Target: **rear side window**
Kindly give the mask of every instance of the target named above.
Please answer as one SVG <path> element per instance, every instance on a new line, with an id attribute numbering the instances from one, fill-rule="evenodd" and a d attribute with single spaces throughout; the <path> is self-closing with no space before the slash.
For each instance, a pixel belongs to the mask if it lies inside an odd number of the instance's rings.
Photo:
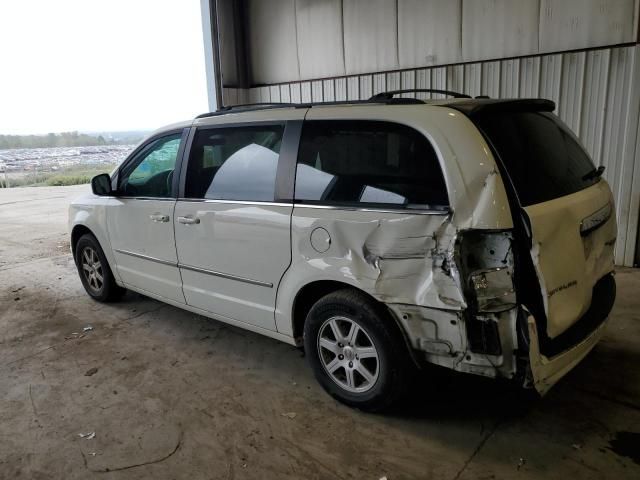
<path id="1" fill-rule="evenodd" d="M 284 127 L 280 125 L 266 125 L 268 126 L 233 127 L 199 130 L 196 134 L 191 149 L 187 171 L 185 190 L 185 198 L 248 201 L 274 201 L 276 172 Z"/>
<path id="2" fill-rule="evenodd" d="M 429 141 L 422 134 L 407 126 L 385 122 L 369 121 L 311 121 L 304 124 L 296 171 L 295 198 L 297 202 L 304 203 L 345 206 L 427 209 L 447 207 L 448 199 L 444 178 L 435 152 Z"/>
<path id="3" fill-rule="evenodd" d="M 522 206 L 527 206 L 541 203 L 577 192 L 597 182 L 598 178 L 583 180 L 584 175 L 595 169 L 593 163 L 573 134 L 557 117 L 549 113 L 527 112 L 512 112 L 508 113 L 490 113 L 475 120 L 478 125 L 496 149 L 513 184 Z"/>

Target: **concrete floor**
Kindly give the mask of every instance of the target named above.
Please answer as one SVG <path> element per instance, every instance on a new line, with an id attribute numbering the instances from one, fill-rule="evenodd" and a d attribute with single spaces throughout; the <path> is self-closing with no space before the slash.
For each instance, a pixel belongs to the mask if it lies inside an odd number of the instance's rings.
<path id="1" fill-rule="evenodd" d="M 640 478 L 640 271 L 623 270 L 618 273 L 619 297 L 606 336 L 596 349 L 542 400 L 530 402 L 495 383 L 483 379 L 440 372 L 424 375 L 408 402 L 392 414 L 368 415 L 336 403 L 317 386 L 300 351 L 290 346 L 200 317 L 131 293 L 116 305 L 94 303 L 83 291 L 68 250 L 66 204 L 87 186 L 0 190 L 0 478 L 98 478 L 283 479 L 305 478 L 394 480 L 416 478 L 451 479 L 561 479 Z M 78 434 L 95 432 L 95 438 L 83 439 Z M 89 324 L 95 329 L 82 334 L 82 329 Z"/>

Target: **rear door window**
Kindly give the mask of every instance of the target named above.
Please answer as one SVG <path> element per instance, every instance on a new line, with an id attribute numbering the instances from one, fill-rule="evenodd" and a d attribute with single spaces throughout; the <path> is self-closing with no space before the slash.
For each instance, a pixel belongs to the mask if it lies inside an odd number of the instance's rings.
<path id="1" fill-rule="evenodd" d="M 496 149 L 513 184 L 522 206 L 526 206 L 541 203 L 577 192 L 597 182 L 599 178 L 583 179 L 585 175 L 594 169 L 593 163 L 572 132 L 554 114 L 537 112 L 488 113 L 474 120 Z"/>
<path id="2" fill-rule="evenodd" d="M 304 124 L 298 157 L 295 188 L 295 200 L 299 203 L 345 206 L 420 209 L 444 208 L 449 204 L 444 178 L 435 152 L 429 141 L 422 134 L 410 127 L 393 123 L 373 121 L 309 121 Z"/>
<path id="3" fill-rule="evenodd" d="M 261 126 L 216 128 L 199 130 L 196 134 L 190 154 L 186 177 L 185 198 L 224 200 L 273 202 L 275 193 L 275 181 L 280 148 L 284 129 L 284 125 L 263 125 Z"/>

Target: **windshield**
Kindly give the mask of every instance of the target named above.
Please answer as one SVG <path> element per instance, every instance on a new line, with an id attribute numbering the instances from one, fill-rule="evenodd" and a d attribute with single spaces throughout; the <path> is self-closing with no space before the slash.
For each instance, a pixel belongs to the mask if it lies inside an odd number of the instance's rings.
<path id="1" fill-rule="evenodd" d="M 537 112 L 497 112 L 484 114 L 474 120 L 496 149 L 513 184 L 522 206 L 526 206 L 541 203 L 577 192 L 599 181 L 598 175 L 585 179 L 585 175 L 593 171 L 595 166 L 572 132 L 554 114 Z"/>

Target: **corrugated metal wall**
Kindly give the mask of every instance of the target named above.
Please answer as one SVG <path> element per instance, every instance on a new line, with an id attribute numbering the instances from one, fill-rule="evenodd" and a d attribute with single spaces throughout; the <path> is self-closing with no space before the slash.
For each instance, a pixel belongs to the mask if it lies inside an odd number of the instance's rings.
<path id="1" fill-rule="evenodd" d="M 602 48 L 637 42 L 638 0 L 217 0 L 222 15 L 220 22 L 224 85 L 228 87 L 269 84 L 401 69 L 415 68 L 544 54 L 590 48 Z M 248 82 L 238 83 L 238 76 L 228 60 L 240 51 L 230 39 L 229 31 L 234 22 L 229 14 L 237 3 L 243 3 L 248 31 L 246 58 L 249 64 Z"/>
<path id="2" fill-rule="evenodd" d="M 622 265 L 633 266 L 640 208 L 640 46 L 633 46 L 580 52 L 528 57 L 498 61 L 482 62 L 373 74 L 347 76 L 332 79 L 286 83 L 241 90 L 227 88 L 224 92 L 224 105 L 253 102 L 315 102 L 354 99 L 365 99 L 380 91 L 409 88 L 435 88 L 459 91 L 472 95 L 488 95 L 495 98 L 541 97 L 554 100 L 557 105 L 557 112 L 579 136 L 596 163 L 606 166 L 605 176 L 610 183 L 615 196 L 619 230 L 615 261 Z M 418 98 L 430 98 L 430 94 L 417 94 Z"/>

